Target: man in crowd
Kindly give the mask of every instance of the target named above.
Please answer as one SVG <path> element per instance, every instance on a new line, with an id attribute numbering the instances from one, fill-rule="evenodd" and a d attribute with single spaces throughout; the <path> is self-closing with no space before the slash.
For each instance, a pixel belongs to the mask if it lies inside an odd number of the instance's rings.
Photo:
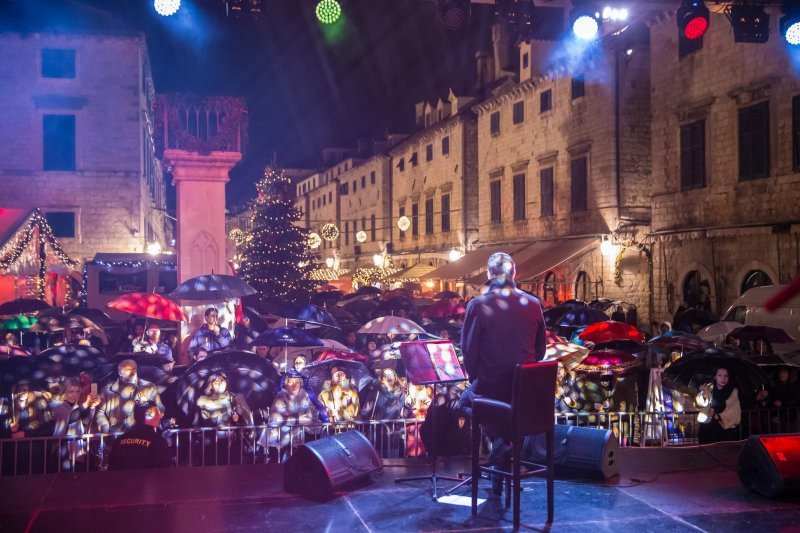
<path id="1" fill-rule="evenodd" d="M 163 416 L 163 411 L 153 402 L 137 403 L 133 407 L 133 416 L 136 423 L 116 440 L 114 444 L 109 467 L 112 470 L 124 470 L 144 468 L 159 468 L 171 466 L 171 453 L 167 442 L 158 430 L 159 424 Z"/>
<path id="2" fill-rule="evenodd" d="M 166 343 L 161 341 L 161 331 L 159 325 L 155 324 L 150 324 L 146 330 L 144 340 L 134 339 L 134 353 L 139 353 L 153 355 L 164 363 L 158 366 L 167 373 L 170 373 L 174 365 L 174 361 L 171 348 Z"/>
<path id="3" fill-rule="evenodd" d="M 204 359 L 210 352 L 230 346 L 232 340 L 230 332 L 227 328 L 221 327 L 218 322 L 219 314 L 218 310 L 213 307 L 208 307 L 204 314 L 205 318 L 205 322 L 199 329 L 194 332 L 189 348 L 190 355 L 197 360 Z"/>
<path id="4" fill-rule="evenodd" d="M 163 413 L 164 408 L 155 385 L 146 381 L 139 379 L 137 373 L 137 364 L 134 360 L 128 359 L 120 362 L 118 366 L 118 372 L 119 378 L 102 391 L 96 417 L 96 422 L 99 432 L 106 433 L 123 431 L 132 428 L 135 422 L 133 414 L 134 403 L 154 402 Z"/>
<path id="5" fill-rule="evenodd" d="M 53 428 L 53 419 L 49 404 L 52 394 L 42 391 L 32 391 L 28 382 L 21 382 L 16 385 L 16 390 L 12 397 L 10 408 L 8 414 L 7 424 L 12 438 L 19 439 L 30 437 L 51 435 Z"/>

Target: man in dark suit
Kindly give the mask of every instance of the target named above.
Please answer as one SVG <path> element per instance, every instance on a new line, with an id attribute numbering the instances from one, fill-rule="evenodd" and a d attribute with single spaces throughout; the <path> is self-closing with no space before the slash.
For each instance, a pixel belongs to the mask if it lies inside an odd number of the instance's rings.
<path id="1" fill-rule="evenodd" d="M 511 402 L 512 376 L 516 365 L 523 362 L 542 360 L 546 350 L 546 328 L 541 305 L 536 298 L 516 288 L 514 280 L 515 266 L 513 259 L 507 254 L 500 252 L 492 255 L 487 263 L 489 280 L 484 293 L 469 302 L 465 314 L 461 343 L 465 367 L 473 384 L 474 393 L 506 402 Z"/>

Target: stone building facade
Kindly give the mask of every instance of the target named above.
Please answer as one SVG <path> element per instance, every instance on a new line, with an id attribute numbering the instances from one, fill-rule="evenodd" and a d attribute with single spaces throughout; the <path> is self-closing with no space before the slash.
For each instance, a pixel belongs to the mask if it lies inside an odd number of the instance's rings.
<path id="1" fill-rule="evenodd" d="M 735 43 L 726 16 L 712 12 L 709 29 L 694 50 L 682 47 L 676 34 L 673 11 L 652 24 L 652 85 L 653 221 L 651 238 L 655 263 L 655 301 L 657 317 L 670 317 L 682 301 L 721 314 L 744 289 L 761 284 L 785 283 L 800 272 L 800 133 L 800 84 L 797 77 L 797 63 L 779 33 L 780 9 L 770 8 L 770 40 L 765 44 Z"/>
<path id="2" fill-rule="evenodd" d="M 165 186 L 162 168 L 156 154 L 153 113 L 155 94 L 144 36 L 139 34 L 61 34 L 8 32 L 0 34 L 0 76 L 3 86 L 0 96 L 0 105 L 5 111 L 5 118 L 0 125 L 0 207 L 26 209 L 39 208 L 44 212 L 63 248 L 74 258 L 83 261 L 99 252 L 144 252 L 148 243 L 157 242 L 167 249 L 172 244 L 171 224 L 166 216 Z"/>

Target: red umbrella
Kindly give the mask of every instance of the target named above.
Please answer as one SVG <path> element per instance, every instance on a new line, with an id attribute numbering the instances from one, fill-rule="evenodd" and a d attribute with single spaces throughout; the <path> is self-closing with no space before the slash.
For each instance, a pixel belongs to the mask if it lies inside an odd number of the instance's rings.
<path id="1" fill-rule="evenodd" d="M 641 365 L 641 361 L 630 353 L 618 350 L 595 350 L 590 353 L 582 362 L 575 367 L 575 371 L 590 374 L 613 374 L 617 376 L 622 376 L 638 369 Z"/>
<path id="2" fill-rule="evenodd" d="M 158 294 L 144 293 L 131 293 L 122 296 L 110 302 L 108 307 L 124 312 L 136 315 L 160 320 L 175 321 L 188 321 L 188 318 L 183 310 L 174 302 Z"/>
<path id="3" fill-rule="evenodd" d="M 430 318 L 432 319 L 449 317 L 455 315 L 461 315 L 465 313 L 465 308 L 456 303 L 451 300 L 440 300 L 428 306 L 423 312 L 423 317 Z"/>
<path id="4" fill-rule="evenodd" d="M 621 340 L 629 340 L 641 343 L 644 339 L 642 333 L 635 327 L 624 322 L 608 321 L 591 324 L 578 336 L 581 340 L 592 342 L 596 344 Z"/>

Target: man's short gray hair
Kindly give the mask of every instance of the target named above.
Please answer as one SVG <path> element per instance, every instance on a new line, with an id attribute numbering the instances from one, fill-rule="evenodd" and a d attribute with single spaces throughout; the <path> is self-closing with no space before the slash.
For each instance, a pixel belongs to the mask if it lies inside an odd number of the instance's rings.
<path id="1" fill-rule="evenodd" d="M 502 252 L 497 252 L 490 256 L 487 263 L 487 268 L 489 279 L 503 275 L 506 279 L 514 280 L 516 274 L 514 261 L 509 254 Z"/>

